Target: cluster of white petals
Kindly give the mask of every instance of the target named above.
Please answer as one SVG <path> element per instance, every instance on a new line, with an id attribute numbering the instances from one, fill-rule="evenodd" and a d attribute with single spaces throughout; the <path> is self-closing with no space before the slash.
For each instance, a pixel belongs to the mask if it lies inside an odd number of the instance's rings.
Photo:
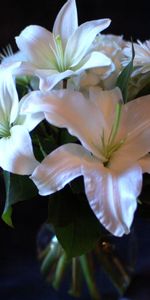
<path id="1" fill-rule="evenodd" d="M 122 60 L 124 59 L 124 55 L 123 50 L 126 44 L 122 36 L 118 36 L 107 34 L 99 34 L 96 38 L 92 46 L 93 50 L 101 52 L 111 59 L 111 64 L 108 66 L 92 68 L 84 72 L 85 73 L 81 75 L 81 78 L 80 83 L 81 89 L 91 86 L 100 86 L 104 89 L 111 89 L 115 87 L 116 80 L 118 76 L 118 75 L 122 69 Z"/>
<path id="2" fill-rule="evenodd" d="M 29 133 L 31 130 L 35 128 L 38 123 L 40 123 L 43 118 L 43 113 L 36 114 L 32 114 L 25 115 L 22 111 L 23 99 L 19 100 L 15 84 L 15 78 L 16 68 L 18 67 L 18 63 L 16 63 L 11 65 L 0 68 L 0 167 L 7 171 L 23 175 L 28 175 L 32 173 L 34 169 L 38 164 L 38 161 L 35 159 L 32 146 L 32 142 Z"/>
<path id="3" fill-rule="evenodd" d="M 34 74 L 40 78 L 40 89 L 44 90 L 53 88 L 60 81 L 71 76 L 79 74 L 84 70 L 94 67 L 100 67 L 107 66 L 111 63 L 109 58 L 99 51 L 91 51 L 90 49 L 93 41 L 98 33 L 108 27 L 110 23 L 110 19 L 104 19 L 89 21 L 79 26 L 78 25 L 77 10 L 75 0 L 69 0 L 61 9 L 54 23 L 53 31 L 51 32 L 41 26 L 33 25 L 26 27 L 16 39 L 16 42 L 20 51 L 18 55 L 22 54 L 25 61 L 23 66 L 27 72 Z"/>
<path id="4" fill-rule="evenodd" d="M 150 173 L 150 95 L 140 97 L 125 104 L 121 91 L 116 85 L 117 79 L 124 67 L 125 61 L 131 61 L 133 55 L 130 43 L 125 42 L 121 36 L 103 34 L 99 33 L 110 25 L 110 19 L 92 20 L 78 26 L 77 10 L 75 0 L 68 0 L 57 15 L 52 32 L 38 25 L 31 25 L 25 28 L 15 40 L 19 49 L 16 54 L 12 54 L 9 48 L 8 58 L 1 54 L 2 62 L 0 68 L 0 167 L 7 171 L 22 175 L 31 175 L 30 177 L 37 187 L 40 195 L 48 195 L 60 190 L 77 177 L 82 176 L 84 181 L 84 188 L 87 199 L 95 215 L 101 223 L 108 231 L 117 236 L 129 233 L 137 206 L 137 197 L 141 194 L 143 173 Z M 50 153 L 40 162 L 35 158 L 34 149 L 30 132 L 44 120 L 58 128 L 66 128 L 70 135 L 76 137 L 78 142 L 63 144 Z M 134 65 L 132 76 L 139 74 L 144 74 L 150 72 L 150 41 L 143 43 L 139 42 L 133 44 L 135 52 Z M 16 85 L 16 78 L 23 75 L 36 79 L 38 83 L 35 90 L 31 90 L 19 100 Z M 68 81 L 68 87 L 64 88 L 65 81 Z"/>
<path id="5" fill-rule="evenodd" d="M 145 166 L 149 171 L 150 160 L 147 155 L 150 150 L 150 96 L 148 95 L 125 104 L 120 103 L 122 96 L 119 88 L 109 91 L 102 91 L 97 88 L 90 88 L 89 98 L 85 98 L 82 93 L 62 90 L 57 91 L 55 90 L 45 93 L 35 91 L 25 98 L 23 109 L 25 113 L 36 112 L 34 113 L 44 112 L 46 120 L 55 126 L 67 128 L 70 133 L 78 138 L 82 145 L 72 144 L 65 144 L 48 155 L 38 167 L 34 171 L 31 177 L 34 182 L 37 186 L 41 195 L 47 195 L 62 189 L 65 185 L 78 176 L 84 176 L 85 192 L 90 205 L 100 222 L 113 234 L 119 236 L 129 232 L 135 210 L 137 206 L 137 197 L 140 193 L 142 185 L 142 173 L 146 171 Z M 118 104 L 121 109 L 121 114 L 117 130 L 115 129 L 117 115 L 116 113 Z"/>

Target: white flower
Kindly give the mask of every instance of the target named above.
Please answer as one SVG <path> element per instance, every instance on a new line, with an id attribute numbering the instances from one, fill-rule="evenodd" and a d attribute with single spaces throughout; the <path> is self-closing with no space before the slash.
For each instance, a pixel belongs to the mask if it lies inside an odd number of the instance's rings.
<path id="1" fill-rule="evenodd" d="M 126 43 L 124 41 L 122 36 L 118 36 L 109 34 L 100 34 L 95 40 L 94 49 L 101 52 L 111 59 L 111 63 L 110 66 L 105 67 L 100 69 L 101 68 L 94 68 L 94 73 L 100 76 L 101 74 L 101 80 L 102 78 L 104 88 L 106 89 L 110 89 L 114 88 L 116 81 L 117 78 L 122 68 L 121 62 L 124 56 L 123 51 L 123 49 Z"/>
<path id="2" fill-rule="evenodd" d="M 13 52 L 12 48 L 10 44 L 8 44 L 5 49 L 4 47 L 0 53 L 0 60 L 1 62 L 9 57 L 13 56 Z"/>
<path id="3" fill-rule="evenodd" d="M 43 111 L 47 120 L 54 125 L 67 128 L 71 134 L 77 137 L 82 145 L 74 144 L 67 144 L 60 147 L 47 156 L 39 166 L 34 171 L 31 177 L 39 190 L 40 195 L 47 195 L 55 192 L 61 189 L 68 183 L 75 178 L 82 175 L 84 179 L 85 192 L 90 205 L 100 222 L 112 233 L 117 236 L 121 236 L 125 233 L 129 232 L 137 205 L 137 198 L 140 193 L 142 184 L 142 172 L 150 171 L 150 159 L 147 155 L 150 150 L 150 96 L 145 96 L 123 105 L 121 102 L 121 94 L 119 89 L 115 89 L 111 91 L 101 91 L 97 88 L 90 90 L 90 95 L 88 99 L 78 92 L 72 92 L 61 90 L 42 94 L 40 91 L 31 93 L 25 100 L 23 109 L 26 113 Z"/>
<path id="4" fill-rule="evenodd" d="M 15 63 L 21 61 L 19 62 L 24 61 L 25 61 L 25 57 L 23 57 L 23 53 L 22 55 L 21 51 L 19 51 L 15 53 L 14 54 L 12 48 L 10 44 L 8 44 L 8 47 L 7 45 L 5 49 L 4 47 L 0 53 L 0 60 L 3 65 L 6 65 Z"/>
<path id="5" fill-rule="evenodd" d="M 80 75 L 80 79 L 74 77 L 74 81 L 79 90 L 83 92 L 86 89 L 90 89 L 88 88 L 94 86 L 98 86 L 104 89 L 111 89 L 115 87 L 115 85 L 117 78 L 119 74 L 122 69 L 122 65 L 121 62 L 124 57 L 123 50 L 123 48 L 126 44 L 122 36 L 119 36 L 107 34 L 99 34 L 94 41 L 92 46 L 92 50 L 95 51 L 102 53 L 108 57 L 110 58 L 110 62 L 111 62 L 109 66 L 100 67 L 92 68 L 86 71 Z"/>
<path id="6" fill-rule="evenodd" d="M 75 0 L 68 0 L 60 11 L 55 21 L 52 33 L 40 26 L 33 25 L 26 27 L 16 39 L 18 47 L 23 55 L 29 63 L 25 63 L 21 66 L 28 73 L 32 73 L 40 78 L 40 88 L 44 90 L 46 89 L 50 89 L 63 79 L 79 73 L 86 69 L 99 66 L 106 66 L 110 64 L 110 59 L 100 52 L 90 51 L 90 48 L 93 41 L 98 33 L 108 27 L 110 23 L 110 19 L 103 19 L 90 21 L 78 26 L 77 13 Z"/>
<path id="7" fill-rule="evenodd" d="M 2 66 L 0 69 L 0 167 L 5 170 L 11 172 L 18 174 L 25 175 L 31 174 L 38 163 L 34 156 L 33 152 L 32 143 L 29 133 L 43 118 L 43 114 L 41 113 L 35 114 L 32 118 L 32 114 L 28 114 L 28 116 L 21 112 L 21 108 L 23 103 L 23 98 L 19 103 L 18 95 L 16 89 L 14 80 L 13 75 L 16 71 L 17 66 L 18 68 L 18 63 L 17 63 L 5 68 Z"/>
<path id="8" fill-rule="evenodd" d="M 150 40 L 148 40 L 142 43 L 142 42 L 138 40 L 137 43 L 135 43 L 133 44 L 135 53 L 134 61 L 133 62 L 135 67 L 136 67 L 134 71 L 133 72 L 132 76 L 139 75 L 137 74 L 143 73 L 150 72 Z M 123 62 L 124 64 L 128 63 L 131 59 L 132 55 L 132 50 L 131 43 L 128 43 L 123 52 L 126 57 L 126 58 Z"/>

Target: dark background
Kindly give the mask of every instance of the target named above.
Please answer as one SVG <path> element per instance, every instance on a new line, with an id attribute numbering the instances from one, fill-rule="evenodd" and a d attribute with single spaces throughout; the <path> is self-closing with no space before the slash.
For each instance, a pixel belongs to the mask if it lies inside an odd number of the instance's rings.
<path id="1" fill-rule="evenodd" d="M 27 201 L 14 206 L 13 218 L 15 221 L 15 229 L 9 228 L 0 220 L 0 299 L 11 300 L 27 300 L 70 299 L 72 298 L 55 293 L 52 288 L 47 286 L 43 278 L 40 274 L 39 264 L 36 255 L 36 237 L 41 225 L 43 224 L 47 217 L 47 199 L 39 197 L 31 201 Z M 149 5 L 147 0 L 137 2 L 133 1 L 120 1 L 92 0 L 88 2 L 85 0 L 77 0 L 79 24 L 89 20 L 101 18 L 109 18 L 113 21 L 110 26 L 104 33 L 123 35 L 125 39 L 133 38 L 134 40 L 139 39 L 143 41 L 150 38 L 150 22 Z M 61 0 L 44 0 L 39 2 L 34 0 L 24 1 L 10 1 L 6 0 L 1 4 L 0 15 L 0 49 L 6 46 L 10 43 L 16 51 L 16 47 L 14 37 L 18 35 L 27 26 L 33 24 L 37 24 L 51 30 L 56 16 L 59 10 L 65 2 Z M 150 262 L 150 228 L 149 213 L 146 219 L 141 217 L 141 213 L 137 212 L 134 223 L 138 244 L 136 268 L 136 273 L 128 293 L 132 300 L 150 299 L 150 294 L 148 281 L 150 280 L 149 272 Z M 101 284 L 104 289 L 104 300 L 109 300 L 118 299 L 118 297 L 107 279 L 103 279 Z M 1 181 L 1 201 L 4 197 L 3 185 Z M 150 192 L 146 189 L 147 196 L 149 199 Z M 4 204 L 2 200 L 1 205 L 1 211 Z M 82 298 L 89 300 L 88 295 L 87 298 Z"/>
<path id="2" fill-rule="evenodd" d="M 149 1 L 145 0 L 137 2 L 133 0 L 128 1 L 89 0 L 90 1 L 82 0 L 76 0 L 77 5 L 79 20 L 79 24 L 86 21 L 94 19 L 105 18 L 110 18 L 112 22 L 109 28 L 104 33 L 111 33 L 119 35 L 123 35 L 127 39 L 131 38 L 144 40 L 145 39 L 149 39 L 150 17 L 149 16 Z M 9 43 L 14 44 L 14 37 L 19 34 L 24 27 L 28 25 L 35 24 L 41 25 L 47 29 L 51 30 L 56 16 L 59 10 L 65 2 L 64 0 L 48 0 L 38 1 L 34 0 L 26 1 L 18 1 L 20 0 L 8 1 L 3 1 L 2 9 L 1 7 L 0 12 L 0 47 L 3 47 Z"/>

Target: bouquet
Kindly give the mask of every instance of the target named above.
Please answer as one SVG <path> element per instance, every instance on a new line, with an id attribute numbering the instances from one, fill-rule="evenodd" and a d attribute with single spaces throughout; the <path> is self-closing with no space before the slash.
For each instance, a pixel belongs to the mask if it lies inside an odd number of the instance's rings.
<path id="1" fill-rule="evenodd" d="M 79 262 L 87 282 L 91 296 L 95 299 L 100 299 L 93 279 L 88 257 L 93 249 L 99 257 L 102 264 L 122 294 L 129 283 L 129 274 L 121 269 L 117 259 L 111 259 L 114 255 L 110 242 L 113 236 L 119 238 L 130 233 L 136 209 L 142 202 L 141 192 L 144 183 L 143 174 L 150 172 L 150 41 L 126 41 L 122 36 L 100 33 L 110 25 L 110 19 L 102 19 L 91 21 L 78 25 L 77 9 L 75 0 L 68 0 L 61 9 L 56 18 L 52 32 L 38 25 L 31 25 L 25 28 L 15 40 L 19 50 L 14 54 L 9 46 L 1 52 L 0 79 L 0 158 L 1 176 L 4 180 L 6 196 L 2 218 L 8 225 L 13 226 L 12 217 L 14 204 L 34 197 L 39 194 L 49 199 L 48 218 L 46 222 L 50 225 L 52 236 L 46 251 L 41 251 L 39 255 L 43 261 L 42 270 L 47 275 L 52 267 L 53 271 L 51 277 L 54 287 L 58 288 L 67 265 L 71 260 L 74 273 L 74 283 L 78 279 L 75 271 Z M 79 295 L 77 286 L 72 285 L 71 291 L 73 295 Z M 120 277 L 120 273 L 124 276 L 124 280 Z"/>

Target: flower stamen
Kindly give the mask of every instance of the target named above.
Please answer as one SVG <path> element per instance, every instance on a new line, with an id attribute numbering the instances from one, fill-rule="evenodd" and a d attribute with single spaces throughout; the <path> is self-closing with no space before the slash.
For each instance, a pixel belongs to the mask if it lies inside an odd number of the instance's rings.
<path id="1" fill-rule="evenodd" d="M 102 147 L 101 152 L 104 157 L 105 157 L 104 166 L 107 166 L 114 152 L 116 152 L 121 146 L 124 143 L 125 139 L 122 139 L 116 143 L 114 143 L 115 139 L 119 129 L 120 121 L 121 117 L 122 103 L 120 102 L 118 103 L 117 103 L 116 107 L 114 120 L 109 137 L 108 138 L 107 143 L 106 141 L 104 133 L 104 129 L 103 129 L 101 137 L 101 141 Z"/>
<path id="2" fill-rule="evenodd" d="M 57 67 L 60 72 L 61 72 L 65 71 L 66 67 L 65 69 L 64 60 L 64 52 L 61 38 L 58 34 L 56 37 L 54 36 L 55 49 L 50 45 L 51 50 L 52 50 L 55 57 L 57 63 Z"/>
<path id="3" fill-rule="evenodd" d="M 118 104 L 117 102 L 115 113 L 115 117 L 113 125 L 111 130 L 110 135 L 108 139 L 108 145 L 112 145 L 114 141 L 118 131 L 120 122 L 121 114 L 122 104 L 120 101 Z"/>

